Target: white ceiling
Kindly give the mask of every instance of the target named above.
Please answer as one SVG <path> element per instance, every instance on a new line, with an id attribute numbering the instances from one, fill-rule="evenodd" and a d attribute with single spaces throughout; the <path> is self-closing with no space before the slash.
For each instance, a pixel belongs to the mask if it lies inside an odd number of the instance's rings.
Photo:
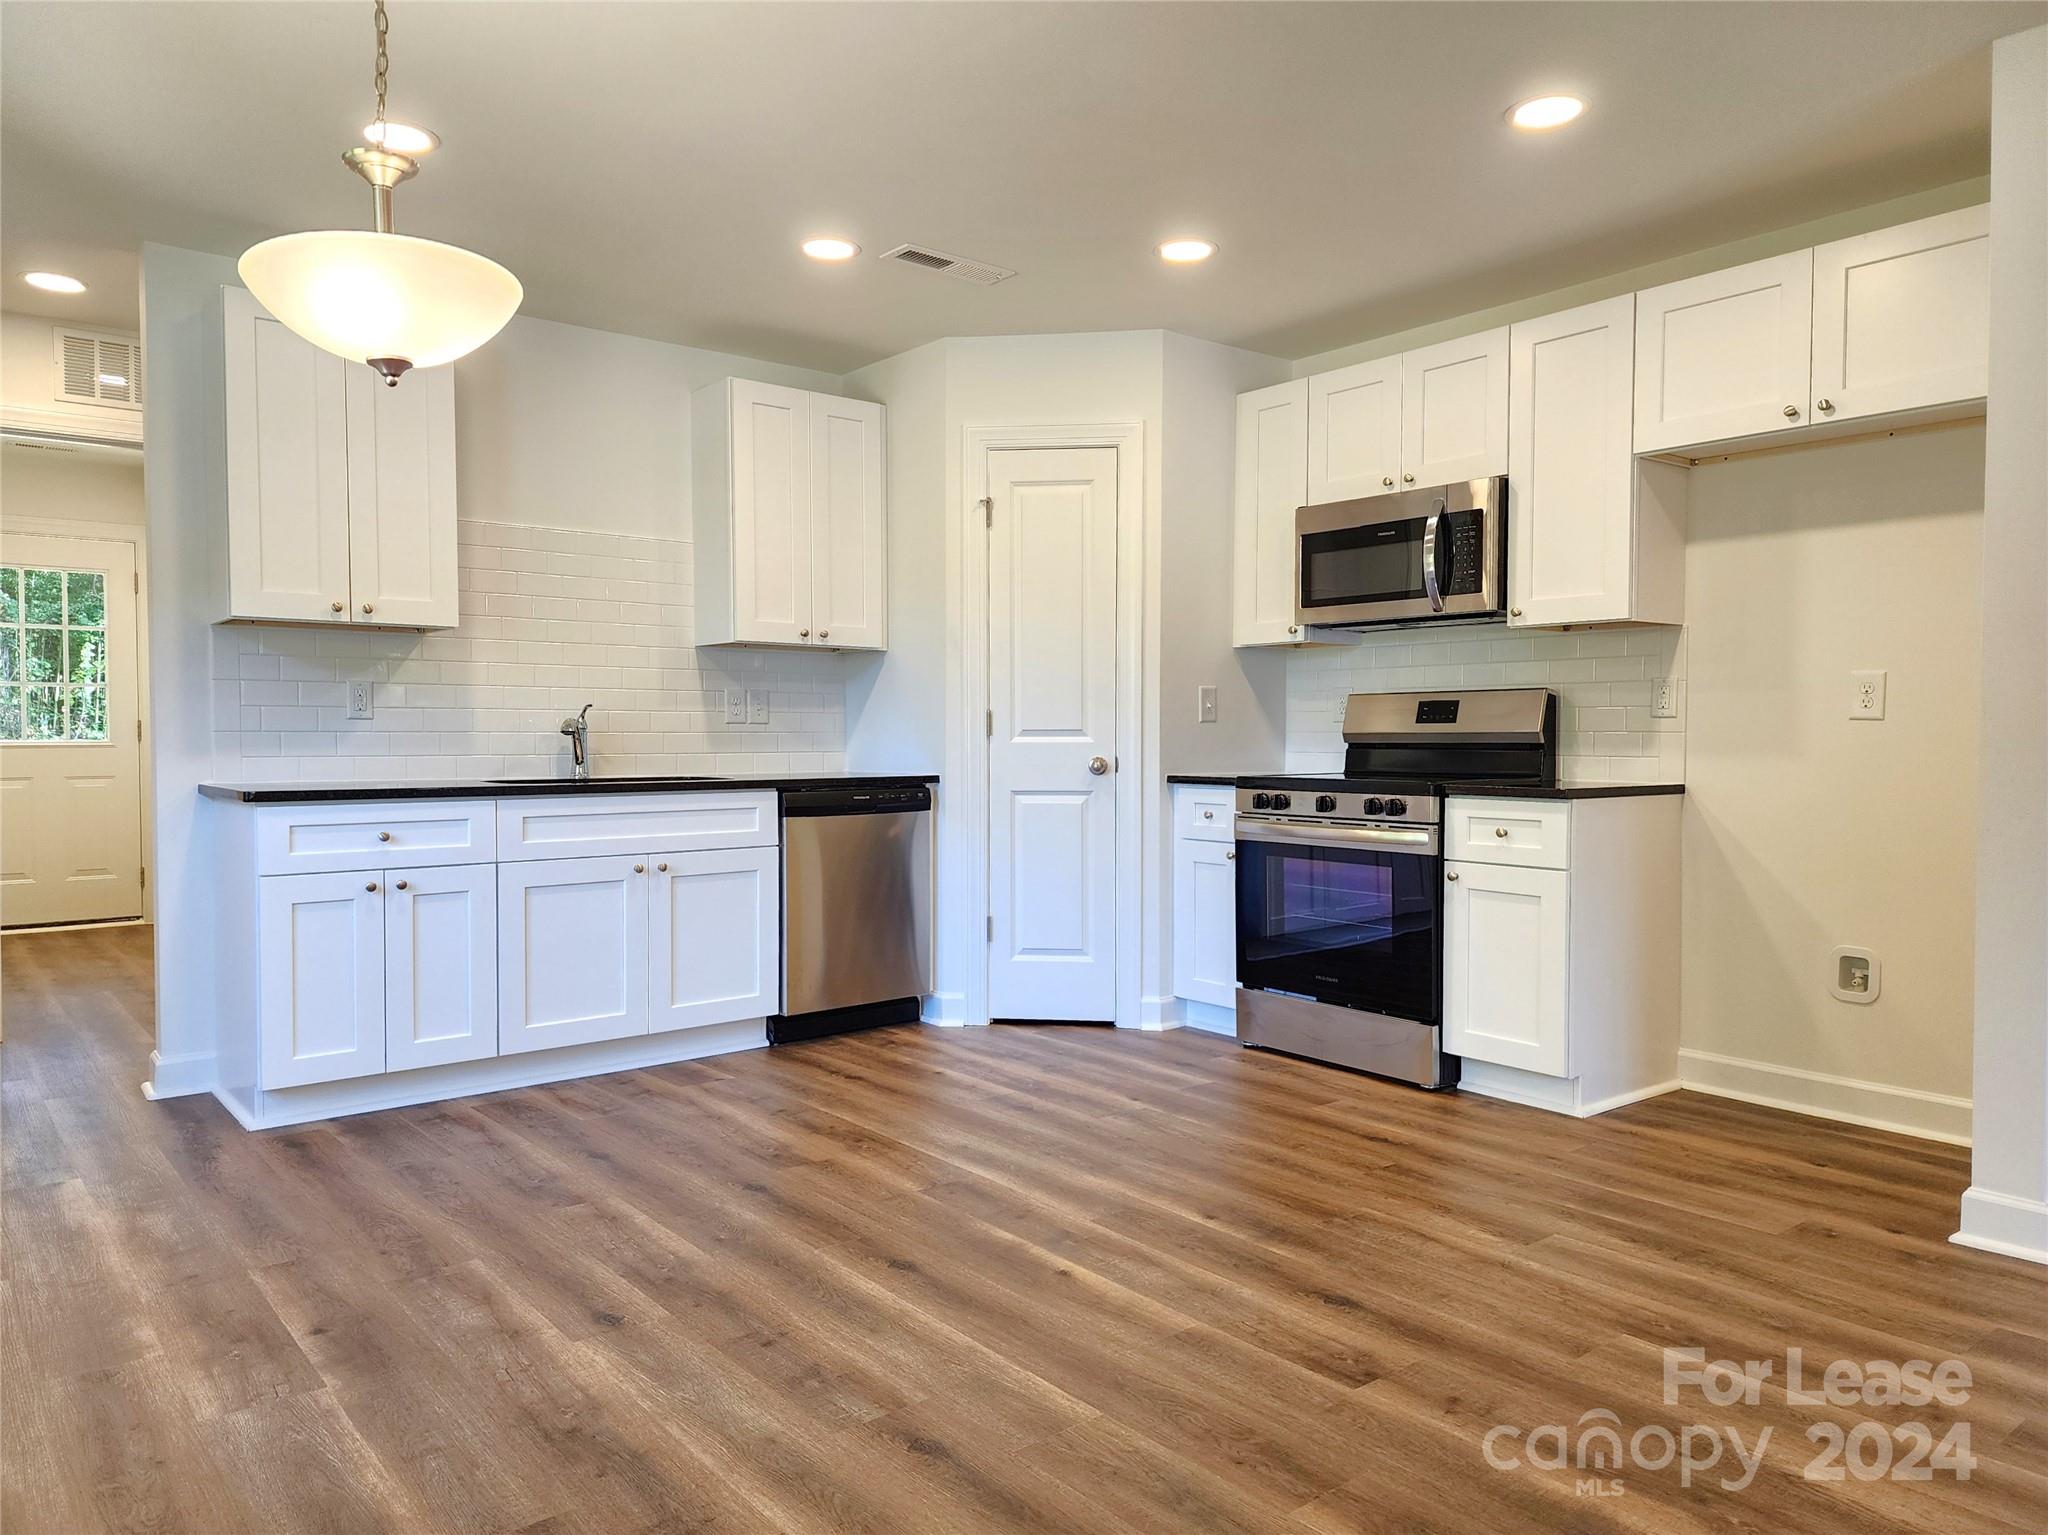
<path id="1" fill-rule="evenodd" d="M 528 314 L 842 372 L 941 335 L 1163 327 L 1294 357 L 1986 171 L 1989 39 L 2048 20 L 2044 3 L 1752 4 L 529 4 L 391 0 L 391 115 L 438 130 L 446 145 L 398 195 L 399 228 L 486 251 L 523 279 Z M 286 229 L 367 224 L 369 194 L 337 160 L 371 115 L 369 2 L 88 4 L 6 0 L 0 15 L 0 206 L 6 308 L 133 326 L 135 249 L 146 239 L 229 252 Z M 986 289 L 872 259 L 906 240 L 1013 268 L 1021 275 Z M 1502 124 L 1511 102 L 1561 89 L 1592 101 L 1584 121 L 1549 136 L 1518 136 Z M 1181 233 L 1215 239 L 1221 253 L 1200 268 L 1165 269 L 1152 248 Z M 812 233 L 846 234 L 866 250 L 846 268 L 817 267 L 795 250 Z M 33 294 L 17 273 L 48 264 L 94 284 L 80 302 Z"/>

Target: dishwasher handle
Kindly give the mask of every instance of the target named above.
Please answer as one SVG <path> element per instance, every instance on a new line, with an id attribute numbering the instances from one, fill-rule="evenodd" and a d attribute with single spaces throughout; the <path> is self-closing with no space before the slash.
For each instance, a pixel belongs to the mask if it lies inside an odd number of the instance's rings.
<path id="1" fill-rule="evenodd" d="M 785 819 L 809 817 L 873 814 L 896 814 L 928 811 L 933 807 L 930 786 L 923 784 L 899 784 L 895 785 L 821 789 L 784 790 L 781 797 L 781 812 Z"/>

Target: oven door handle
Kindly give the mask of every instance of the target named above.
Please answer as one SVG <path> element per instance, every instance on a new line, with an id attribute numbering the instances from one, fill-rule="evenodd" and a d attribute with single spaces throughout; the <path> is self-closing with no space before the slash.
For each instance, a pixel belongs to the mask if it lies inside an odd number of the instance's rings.
<path id="1" fill-rule="evenodd" d="M 1422 542 L 1421 559 L 1425 592 L 1434 613 L 1442 613 L 1445 609 L 1437 573 L 1437 548 L 1439 527 L 1448 505 L 1444 498 L 1436 498 L 1433 503 L 1433 508 L 1426 520 Z"/>
<path id="2" fill-rule="evenodd" d="M 1316 823 L 1276 822 L 1237 817 L 1233 826 L 1237 841 L 1374 848 L 1417 856 L 1436 856 L 1439 846 L 1438 829 L 1350 826 Z"/>

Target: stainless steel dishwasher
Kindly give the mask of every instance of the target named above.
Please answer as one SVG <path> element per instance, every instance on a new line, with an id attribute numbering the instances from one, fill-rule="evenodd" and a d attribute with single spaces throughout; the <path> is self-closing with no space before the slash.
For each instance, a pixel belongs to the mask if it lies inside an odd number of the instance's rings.
<path id="1" fill-rule="evenodd" d="M 778 1045 L 919 1017 L 921 999 L 932 990 L 932 794 L 927 784 L 897 784 L 783 791 L 782 798 L 782 1013 L 769 1018 L 769 1040 Z"/>

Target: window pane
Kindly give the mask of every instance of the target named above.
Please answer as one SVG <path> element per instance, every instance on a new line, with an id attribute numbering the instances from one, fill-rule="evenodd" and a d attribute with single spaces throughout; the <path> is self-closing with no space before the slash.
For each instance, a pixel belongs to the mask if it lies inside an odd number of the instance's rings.
<path id="1" fill-rule="evenodd" d="M 98 741 L 107 739 L 106 689 L 102 688 L 67 688 L 68 739 Z"/>
<path id="2" fill-rule="evenodd" d="M 0 629 L 0 683 L 11 683 L 20 681 L 20 631 L 10 627 Z"/>
<path id="3" fill-rule="evenodd" d="M 28 568 L 24 573 L 24 605 L 26 622 L 34 624 L 59 624 L 63 623 L 62 600 L 62 571 Z"/>
<path id="4" fill-rule="evenodd" d="M 66 680 L 77 685 L 97 686 L 106 684 L 105 647 L 104 631 L 98 630 L 73 629 L 67 631 L 68 665 Z"/>
<path id="5" fill-rule="evenodd" d="M 17 686 L 0 686 L 0 741 L 15 741 L 22 739 L 22 689 Z"/>
<path id="6" fill-rule="evenodd" d="M 68 600 L 68 622 L 73 625 L 85 625 L 96 626 L 104 623 L 104 574 L 96 571 L 72 571 L 66 573 Z"/>
<path id="7" fill-rule="evenodd" d="M 62 679 L 63 655 L 62 643 L 63 631 L 59 629 L 32 629 L 24 631 L 25 649 L 25 681 L 55 683 Z"/>
<path id="8" fill-rule="evenodd" d="M 54 687 L 30 687 L 25 689 L 26 723 L 24 738 L 30 740 L 53 740 L 62 738 L 62 713 L 58 689 Z"/>
<path id="9" fill-rule="evenodd" d="M 17 567 L 0 567 L 0 623 L 14 623 L 19 621 L 18 601 L 21 572 Z"/>

